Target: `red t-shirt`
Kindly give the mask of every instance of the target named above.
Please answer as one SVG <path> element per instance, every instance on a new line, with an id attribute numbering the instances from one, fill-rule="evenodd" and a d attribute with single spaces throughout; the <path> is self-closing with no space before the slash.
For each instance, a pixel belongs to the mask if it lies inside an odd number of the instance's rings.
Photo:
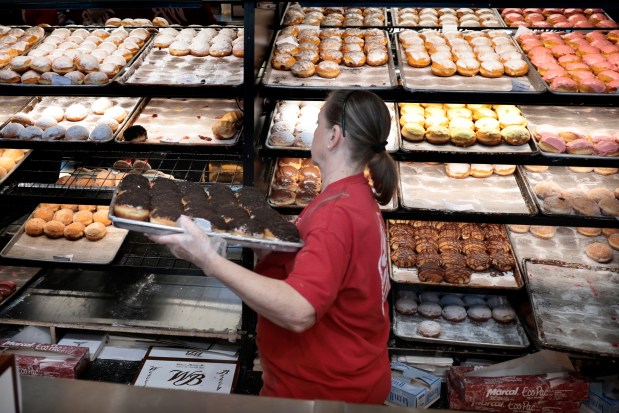
<path id="1" fill-rule="evenodd" d="M 297 253 L 271 253 L 256 266 L 256 271 L 266 276 L 284 280 L 310 302 L 316 311 L 317 321 L 313 327 L 302 333 L 295 333 L 280 327 L 263 317 L 258 318 L 257 339 L 263 370 L 263 386 L 260 395 L 304 399 L 322 399 L 361 403 L 382 404 L 390 391 L 391 377 L 387 346 L 390 327 L 388 307 L 386 300 L 389 288 L 387 245 L 383 219 L 370 187 L 362 173 L 332 183 L 307 206 L 297 219 L 297 226 L 305 246 Z"/>

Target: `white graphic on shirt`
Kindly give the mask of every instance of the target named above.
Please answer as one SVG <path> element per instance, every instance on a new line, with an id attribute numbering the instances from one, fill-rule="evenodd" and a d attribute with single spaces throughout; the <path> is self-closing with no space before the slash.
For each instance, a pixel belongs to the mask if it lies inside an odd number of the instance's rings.
<path id="1" fill-rule="evenodd" d="M 382 312 L 384 317 L 384 303 L 387 299 L 390 288 L 389 274 L 388 267 L 388 248 L 386 236 L 386 230 L 384 226 L 384 222 L 381 213 L 377 212 L 377 217 L 380 234 L 380 241 L 381 249 L 380 256 L 378 262 L 378 271 L 380 275 L 381 279 L 382 294 L 381 307 Z"/>

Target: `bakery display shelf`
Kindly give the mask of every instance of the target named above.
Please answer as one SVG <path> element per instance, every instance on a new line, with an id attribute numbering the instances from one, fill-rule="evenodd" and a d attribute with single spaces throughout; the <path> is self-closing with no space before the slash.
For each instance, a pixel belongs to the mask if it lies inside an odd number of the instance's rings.
<path id="1" fill-rule="evenodd" d="M 616 327 L 617 307 L 619 300 L 619 291 L 616 287 L 619 279 L 619 269 L 596 266 L 567 264 L 540 260 L 527 260 L 525 262 L 525 276 L 535 324 L 536 341 L 543 347 L 561 351 L 580 352 L 593 356 L 612 357 L 619 357 L 619 331 Z"/>
<path id="2" fill-rule="evenodd" d="M 517 170 L 512 174 L 505 176 L 501 176 L 494 174 L 486 178 L 475 178 L 470 176 L 463 179 L 452 178 L 447 175 L 445 164 L 431 165 L 423 163 L 409 163 L 399 162 L 399 184 L 400 204 L 402 208 L 419 213 L 424 213 L 430 211 L 440 211 L 446 215 L 456 213 L 463 215 L 470 213 L 485 213 L 489 216 L 495 215 L 514 216 L 535 216 L 538 211 L 532 197 Z"/>
<path id="3" fill-rule="evenodd" d="M 609 175 L 601 175 L 593 171 L 585 172 L 576 172 L 572 171 L 567 167 L 559 167 L 551 166 L 546 171 L 538 172 L 534 172 L 530 171 L 525 168 L 518 167 L 522 176 L 532 195 L 540 212 L 545 215 L 556 215 L 566 217 L 571 217 L 579 214 L 572 209 L 570 213 L 560 212 L 554 212 L 549 209 L 547 204 L 536 193 L 535 189 L 537 185 L 545 183 L 553 183 L 559 186 L 563 194 L 561 196 L 567 199 L 576 198 L 584 195 L 585 199 L 590 191 L 594 189 L 607 189 L 609 198 L 614 190 L 619 187 L 619 174 L 616 172 Z M 617 223 L 617 219 L 611 216 L 603 215 L 599 208 L 597 210 L 593 207 L 591 216 L 600 220 L 608 221 L 610 225 Z"/>
<path id="4" fill-rule="evenodd" d="M 85 329 L 96 331 L 184 336 L 235 340 L 241 338 L 241 318 L 242 302 L 237 296 L 212 277 L 199 277 L 184 275 L 162 274 L 131 270 L 100 271 L 75 269 L 49 269 L 19 295 L 0 311 L 0 319 L 3 324 Z"/>

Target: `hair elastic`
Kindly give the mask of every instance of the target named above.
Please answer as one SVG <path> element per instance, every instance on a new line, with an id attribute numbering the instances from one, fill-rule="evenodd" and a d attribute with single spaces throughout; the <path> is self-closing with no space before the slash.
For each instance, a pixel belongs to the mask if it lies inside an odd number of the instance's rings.
<path id="1" fill-rule="evenodd" d="M 371 146 L 371 147 L 375 153 L 380 153 L 386 150 L 386 147 L 388 143 L 387 141 L 381 141 L 383 142 L 376 143 L 372 145 Z"/>

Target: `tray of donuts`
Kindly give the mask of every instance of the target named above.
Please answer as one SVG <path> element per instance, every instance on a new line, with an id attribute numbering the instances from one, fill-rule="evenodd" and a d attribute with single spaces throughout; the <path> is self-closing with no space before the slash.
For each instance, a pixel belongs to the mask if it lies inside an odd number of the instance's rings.
<path id="1" fill-rule="evenodd" d="M 109 207 L 105 206 L 62 204 L 40 204 L 32 213 L 0 253 L 1 257 L 32 260 L 100 264 L 108 264 L 113 260 L 128 232 L 124 229 L 114 227 L 108 217 Z"/>
<path id="2" fill-rule="evenodd" d="M 322 186 L 321 173 L 319 168 L 313 164 L 311 158 L 300 158 L 285 157 L 275 159 L 267 198 L 269 205 L 278 208 L 303 208 L 320 193 Z M 395 211 L 398 207 L 397 193 L 388 204 L 379 206 L 382 211 Z M 373 183 L 367 167 L 364 173 L 372 187 Z"/>
<path id="3" fill-rule="evenodd" d="M 273 116 L 267 134 L 265 146 L 272 149 L 310 150 L 313 139 L 313 135 L 316 128 L 319 113 L 324 101 L 278 101 L 273 112 Z M 397 151 L 400 146 L 399 130 L 395 121 L 396 117 L 395 105 L 392 103 L 385 103 L 392 117 L 391 129 L 387 141 L 386 151 L 391 153 Z"/>
<path id="4" fill-rule="evenodd" d="M 231 146 L 237 143 L 241 135 L 243 116 L 235 100 L 227 99 L 168 98 L 144 98 L 116 136 L 116 142 L 125 143 L 137 143 L 171 145 L 177 144 L 190 145 Z"/>
<path id="5" fill-rule="evenodd" d="M 616 285 L 619 278 L 619 268 L 610 268 L 598 265 L 578 265 L 527 259 L 525 263 L 525 277 L 531 304 L 531 310 L 535 331 L 531 335 L 542 347 L 590 353 L 591 354 L 618 357 L 619 349 L 616 344 L 619 340 L 619 331 L 616 326 L 617 306 L 619 299 L 619 290 Z"/>
<path id="6" fill-rule="evenodd" d="M 619 85 L 619 75 L 617 68 L 619 61 L 619 31 L 615 30 L 610 32 L 602 31 L 574 31 L 569 33 L 549 31 L 544 32 L 532 31 L 526 31 L 517 37 L 517 41 L 541 76 L 550 92 L 564 94 L 588 94 L 615 93 Z"/>
<path id="7" fill-rule="evenodd" d="M 390 221 L 388 223 L 388 235 L 390 247 L 391 277 L 394 282 L 406 284 L 422 284 L 461 287 L 519 289 L 523 286 L 522 278 L 505 229 L 502 225 L 427 221 Z"/>
<path id="8" fill-rule="evenodd" d="M 115 79 L 123 69 L 133 61 L 151 37 L 151 32 L 143 28 L 139 28 L 127 30 L 123 27 L 103 29 L 69 28 L 62 27 L 55 29 L 25 56 L 19 56 L 11 60 L 10 69 L 5 69 L 0 75 L 6 83 L 36 85 L 78 85 L 101 86 L 106 85 Z"/>
<path id="9" fill-rule="evenodd" d="M 527 122 L 516 105 L 416 103 L 398 103 L 399 109 L 402 140 L 401 149 L 405 151 L 436 152 L 499 153 L 537 153 L 537 147 L 527 127 Z"/>
<path id="10" fill-rule="evenodd" d="M 383 90 L 397 88 L 397 81 L 389 37 L 386 30 L 375 28 L 364 29 L 355 27 L 345 29 L 335 28 L 321 29 L 315 26 L 287 26 L 278 33 L 263 78 L 263 83 L 268 86 L 275 87 L 339 88 L 359 87 Z"/>
<path id="11" fill-rule="evenodd" d="M 591 159 L 602 159 L 610 157 L 619 157 L 619 130 L 616 125 L 616 120 L 619 116 L 619 109 L 611 107 L 561 107 L 557 106 L 547 107 L 531 105 L 521 105 L 521 111 L 528 121 L 528 126 L 540 150 L 542 155 L 552 157 L 585 157 Z"/>
<path id="12" fill-rule="evenodd" d="M 111 141 L 117 132 L 124 124 L 129 115 L 134 111 L 140 98 L 120 97 L 109 98 L 83 97 L 36 97 L 18 112 L 11 116 L 9 120 L 0 131 L 1 139 L 6 141 L 21 140 L 51 141 L 58 142 L 93 142 L 102 143 Z"/>
<path id="13" fill-rule="evenodd" d="M 26 159 L 30 155 L 32 151 L 28 149 L 18 149 L 0 148 L 0 184 L 4 183 L 10 176 Z"/>
<path id="14" fill-rule="evenodd" d="M 297 25 L 310 25 L 326 27 L 334 27 L 349 26 L 354 27 L 373 26 L 385 26 L 387 21 L 387 10 L 383 7 L 342 7 L 338 6 L 328 7 L 303 7 L 298 3 L 290 3 L 283 16 L 282 21 L 282 26 Z"/>
<path id="15" fill-rule="evenodd" d="M 160 28 L 153 41 L 146 46 L 144 51 L 136 60 L 118 79 L 118 83 L 137 85 L 186 85 L 190 86 L 239 85 L 243 83 L 244 29 L 240 28 L 189 27 L 180 29 L 169 27 Z"/>
<path id="16" fill-rule="evenodd" d="M 429 8 L 407 7 L 405 8 L 391 8 L 393 22 L 396 26 L 415 27 L 440 27 L 448 25 L 464 28 L 479 27 L 491 28 L 502 27 L 507 27 L 495 9 L 487 8 Z"/>
<path id="17" fill-rule="evenodd" d="M 591 216 L 601 219 L 616 220 L 619 215 L 619 168 L 586 167 L 532 166 L 528 165 L 522 168 L 521 174 L 530 188 L 539 209 L 543 214 L 565 216 L 578 215 Z"/>
<path id="18" fill-rule="evenodd" d="M 0 48 L 3 50 L 0 58 L 0 69 L 7 68 L 14 57 L 19 56 L 27 52 L 44 38 L 45 32 L 43 28 L 37 26 L 33 27 L 24 26 L 20 27 L 0 26 Z"/>
<path id="19" fill-rule="evenodd" d="M 402 208 L 417 211 L 433 211 L 465 213 L 483 213 L 506 216 L 534 216 L 538 211 L 535 202 L 515 165 L 505 165 L 446 163 L 448 164 L 430 163 L 399 162 L 400 188 L 400 204 Z"/>
<path id="20" fill-rule="evenodd" d="M 609 29 L 616 28 L 617 24 L 605 13 L 603 9 L 595 8 L 581 9 L 583 8 L 505 8 L 500 10 L 500 14 L 502 18 L 509 27 L 518 27 L 522 26 L 534 28 L 553 28 L 557 29 L 576 28 L 590 28 Z"/>
<path id="21" fill-rule="evenodd" d="M 527 93 L 534 94 L 545 92 L 546 85 L 533 68 L 507 30 L 464 30 L 466 31 L 427 29 L 416 30 L 406 29 L 396 34 L 397 42 L 398 65 L 404 88 L 408 90 L 442 90 Z"/>
<path id="22" fill-rule="evenodd" d="M 609 267 L 619 268 L 619 229 L 613 228 L 567 227 L 519 225 L 509 224 L 509 234 L 517 259 L 521 262 L 527 259 L 534 259 L 545 260 L 560 263 L 567 263 L 587 265 L 603 265 Z"/>
<path id="23" fill-rule="evenodd" d="M 518 349 L 528 347 L 530 343 L 516 312 L 506 297 L 501 295 L 446 293 L 430 290 L 415 290 L 399 288 L 394 293 L 393 330 L 397 337 L 406 340 L 460 345 Z"/>

